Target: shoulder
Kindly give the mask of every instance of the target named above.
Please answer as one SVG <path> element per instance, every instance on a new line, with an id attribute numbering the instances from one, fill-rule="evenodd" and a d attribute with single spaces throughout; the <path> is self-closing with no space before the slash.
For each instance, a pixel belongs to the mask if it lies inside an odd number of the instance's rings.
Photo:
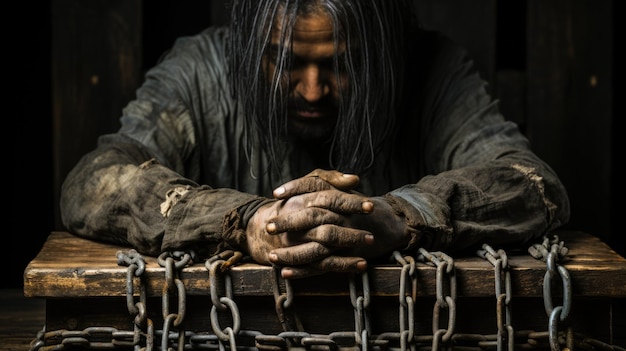
<path id="1" fill-rule="evenodd" d="M 179 37 L 168 51 L 163 54 L 156 65 L 146 72 L 144 87 L 151 88 L 146 91 L 152 92 L 159 90 L 166 92 L 175 93 L 184 101 L 190 100 L 201 92 L 212 91 L 216 94 L 216 89 L 226 86 L 226 74 L 228 66 L 226 60 L 225 46 L 227 31 L 226 27 L 210 27 L 195 35 Z"/>
<path id="2" fill-rule="evenodd" d="M 172 47 L 162 55 L 159 60 L 159 64 L 170 61 L 179 62 L 177 63 L 185 62 L 189 64 L 200 62 L 215 64 L 223 64 L 225 57 L 225 38 L 228 30 L 224 27 L 210 27 L 195 35 L 185 36 L 177 38 Z"/>
<path id="3" fill-rule="evenodd" d="M 225 40 L 228 30 L 226 27 L 220 26 L 213 26 L 205 29 L 197 34 L 189 36 L 184 36 L 177 38 L 170 52 L 181 52 L 183 53 L 196 51 L 205 52 L 209 52 L 214 51 L 223 52 Z"/>

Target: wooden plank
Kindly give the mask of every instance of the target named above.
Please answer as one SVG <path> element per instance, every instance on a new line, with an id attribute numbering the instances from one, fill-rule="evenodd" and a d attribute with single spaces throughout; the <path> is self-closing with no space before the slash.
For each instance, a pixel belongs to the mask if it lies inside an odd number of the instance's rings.
<path id="1" fill-rule="evenodd" d="M 126 296 L 126 267 L 117 265 L 117 252 L 128 248 L 82 239 L 65 232 L 52 232 L 38 255 L 26 267 L 24 275 L 24 293 L 30 297 L 103 297 Z M 582 232 L 562 232 L 559 237 L 566 242 L 569 252 L 562 264 L 570 273 L 574 294 L 578 296 L 601 297 L 626 297 L 626 260 L 597 238 Z M 494 292 L 494 269 L 490 263 L 478 257 L 456 257 L 455 262 L 458 296 L 492 296 Z M 543 296 L 543 280 L 546 273 L 546 264 L 526 254 L 508 254 L 511 271 L 513 294 L 519 296 Z M 272 296 L 272 287 L 273 271 L 271 267 L 248 263 L 232 267 L 233 294 L 245 296 Z M 346 276 L 341 274 L 328 274 L 320 276 L 292 281 L 294 292 L 300 295 L 340 296 L 349 294 Z M 398 294 L 401 269 L 397 264 L 375 265 L 370 269 L 369 278 L 371 294 L 378 296 L 393 296 Z M 185 268 L 180 276 L 189 295 L 208 295 L 210 290 L 208 271 L 203 262 L 198 262 Z M 165 270 L 155 257 L 144 256 L 146 263 L 146 283 L 149 296 L 160 296 L 163 289 Z M 417 266 L 417 296 L 435 296 L 436 269 L 431 265 L 419 262 Z"/>

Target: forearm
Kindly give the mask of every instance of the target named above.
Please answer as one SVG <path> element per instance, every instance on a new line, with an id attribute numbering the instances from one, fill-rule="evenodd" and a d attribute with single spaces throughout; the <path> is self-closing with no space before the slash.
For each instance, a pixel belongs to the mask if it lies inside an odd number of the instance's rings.
<path id="1" fill-rule="evenodd" d="M 408 185 L 393 191 L 389 194 L 402 198 L 420 213 L 426 225 L 422 230 L 425 234 L 424 245 L 431 249 L 444 249 L 450 251 L 458 251 L 485 243 L 509 246 L 521 245 L 566 223 L 569 218 L 569 202 L 565 189 L 554 173 L 542 162 L 529 152 L 520 152 L 475 166 L 456 169 L 425 177 L 415 184 Z"/>
<path id="2" fill-rule="evenodd" d="M 221 243 L 224 229 L 224 218 L 239 207 L 258 197 L 228 189 L 212 189 L 207 186 L 200 186 L 152 160 L 147 152 L 136 146 L 126 145 L 124 152 L 117 146 L 103 147 L 85 156 L 68 175 L 62 187 L 60 207 L 63 223 L 70 232 L 90 239 L 130 246 L 145 254 L 157 255 L 163 251 L 189 248 L 212 251 Z"/>

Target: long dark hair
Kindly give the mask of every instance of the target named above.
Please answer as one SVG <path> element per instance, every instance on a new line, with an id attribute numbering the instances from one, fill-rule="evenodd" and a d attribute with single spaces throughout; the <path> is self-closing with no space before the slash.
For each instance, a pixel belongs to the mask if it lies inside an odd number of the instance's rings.
<path id="1" fill-rule="evenodd" d="M 269 45 L 275 23 L 280 20 L 281 40 L 290 41 L 291 31 L 298 15 L 322 9 L 330 16 L 335 29 L 335 46 L 344 41 L 349 49 L 341 60 L 334 59 L 335 74 L 341 71 L 347 73 L 350 83 L 346 89 L 340 89 L 339 114 L 330 143 L 329 164 L 334 168 L 345 172 L 360 173 L 371 167 L 377 152 L 393 129 L 404 87 L 403 77 L 406 68 L 407 38 L 418 25 L 411 0 L 232 0 L 230 4 L 231 16 L 228 54 L 234 95 L 240 102 L 244 112 L 247 156 L 251 157 L 256 142 L 266 152 L 273 167 L 278 170 L 285 156 L 279 144 L 285 134 L 286 126 L 289 78 L 290 50 L 283 50 L 276 55 L 274 76 L 270 79 L 264 78 L 263 57 Z"/>

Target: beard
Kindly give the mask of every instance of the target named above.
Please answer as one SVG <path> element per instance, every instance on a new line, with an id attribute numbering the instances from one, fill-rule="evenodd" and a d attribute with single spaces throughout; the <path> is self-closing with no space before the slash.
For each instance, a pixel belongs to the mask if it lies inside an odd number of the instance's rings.
<path id="1" fill-rule="evenodd" d="M 289 138 L 296 139 L 305 143 L 314 142 L 327 142 L 331 140 L 333 136 L 337 121 L 339 108 L 337 102 L 332 97 L 328 96 L 317 102 L 312 104 L 298 97 L 290 97 L 287 116 L 287 131 Z"/>
<path id="2" fill-rule="evenodd" d="M 289 138 L 301 141 L 305 143 L 316 142 L 321 142 L 325 143 L 331 140 L 333 135 L 335 124 L 335 120 L 304 121 L 301 119 L 289 116 L 287 123 L 287 131 Z"/>

